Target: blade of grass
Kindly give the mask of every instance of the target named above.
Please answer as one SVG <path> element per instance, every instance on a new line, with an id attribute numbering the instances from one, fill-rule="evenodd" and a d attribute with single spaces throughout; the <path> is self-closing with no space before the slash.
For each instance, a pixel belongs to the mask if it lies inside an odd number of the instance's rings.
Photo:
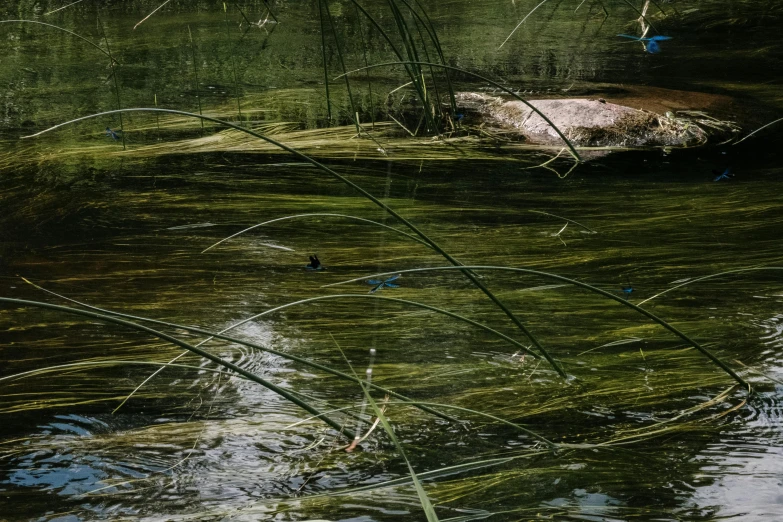
<path id="1" fill-rule="evenodd" d="M 63 370 L 86 368 L 118 366 L 132 366 L 136 365 L 145 366 L 159 366 L 189 369 L 230 376 L 236 376 L 236 374 L 217 369 L 200 366 L 188 365 L 179 363 L 127 360 L 119 360 L 97 361 L 86 361 L 56 365 L 45 367 L 0 377 L 0 382 L 27 378 Z"/>
<path id="2" fill-rule="evenodd" d="M 312 297 L 278 306 L 257 314 L 245 320 L 246 321 L 258 319 L 285 309 L 320 301 L 339 299 L 373 299 L 397 303 L 429 310 L 438 313 L 448 316 L 484 330 L 498 337 L 507 341 L 524 352 L 538 359 L 540 356 L 528 348 L 512 338 L 494 329 L 465 317 L 443 309 L 417 302 L 403 299 L 386 297 L 373 294 L 338 294 L 334 295 Z"/>
<path id="3" fill-rule="evenodd" d="M 356 7 L 370 22 L 387 42 L 394 53 L 401 62 L 405 60 L 404 56 L 380 24 L 359 4 L 357 0 L 350 0 Z M 420 68 L 414 65 L 406 65 L 405 68 L 406 73 L 411 81 L 419 99 L 426 100 L 426 90 L 421 83 L 421 77 Z M 404 33 L 399 36 L 404 39 Z M 400 28 L 398 24 L 398 32 Z"/>
<path id="4" fill-rule="evenodd" d="M 338 60 L 343 73 L 347 72 L 346 69 L 342 49 L 333 18 L 328 5 L 328 1 L 319 0 L 319 3 L 323 3 L 323 7 L 326 13 L 327 17 L 335 43 L 335 47 L 337 51 Z M 361 133 L 358 117 L 358 111 L 356 107 L 348 76 L 346 74 L 345 78 L 345 82 L 351 108 L 351 114 L 357 115 L 355 123 L 357 133 Z M 328 77 L 328 72 L 325 68 L 325 78 Z"/>
<path id="5" fill-rule="evenodd" d="M 674 290 L 691 284 L 693 283 L 720 277 L 725 275 L 753 271 L 776 271 L 783 270 L 783 267 L 753 267 L 749 268 L 731 270 L 718 273 L 695 278 L 667 289 L 637 303 L 638 307 L 645 303 Z"/>
<path id="6" fill-rule="evenodd" d="M 43 14 L 46 16 L 60 11 L 77 4 L 83 1 L 84 0 L 77 0 L 73 2 L 72 2 L 61 7 L 53 10 Z"/>
<path id="7" fill-rule="evenodd" d="M 741 143 L 752 136 L 760 131 L 777 123 L 781 121 L 783 121 L 783 118 L 780 118 L 764 125 L 753 131 L 746 136 L 741 139 L 733 144 L 733 145 L 737 145 Z"/>
<path id="8" fill-rule="evenodd" d="M 194 333 L 203 334 L 209 336 L 209 341 L 213 338 L 219 339 L 275 355 L 287 360 L 297 362 L 312 368 L 318 369 L 346 380 L 353 381 L 352 377 L 342 372 L 298 356 L 283 352 L 255 343 L 200 328 L 138 316 L 123 313 L 96 307 L 61 295 L 32 283 L 25 279 L 28 283 L 45 292 L 75 304 L 101 313 L 138 321 L 174 328 Z M 450 422 L 461 423 L 459 419 L 425 407 L 421 407 L 422 411 L 432 414 Z M 403 395 L 372 383 L 371 387 L 404 401 L 411 401 L 411 399 Z M 253 320 L 256 316 L 251 316 L 228 327 L 226 331 L 235 328 Z"/>
<path id="9" fill-rule="evenodd" d="M 140 21 L 134 25 L 133 30 L 134 30 L 158 11 L 170 2 L 172 0 L 165 0 L 164 2 L 155 9 L 148 15 Z"/>
<path id="10" fill-rule="evenodd" d="M 16 20 L 0 20 L 0 24 L 9 23 L 30 23 L 44 26 L 56 29 L 69 34 L 85 42 L 98 50 L 112 60 L 111 55 L 105 50 L 95 43 L 88 39 L 72 31 L 55 25 L 43 22 L 31 20 L 18 19 Z"/>
<path id="11" fill-rule="evenodd" d="M 200 85 L 198 71 L 197 59 L 195 46 L 194 41 L 189 23 L 188 25 L 188 31 L 190 44 L 193 63 L 193 68 L 194 72 L 197 102 L 198 102 L 199 115 L 203 115 L 202 109 L 202 105 L 200 95 Z M 204 120 L 200 119 L 202 134 L 204 130 Z"/>
<path id="12" fill-rule="evenodd" d="M 367 43 L 366 43 L 362 26 L 360 12 L 357 6 L 354 3 L 354 7 L 357 17 L 357 24 L 358 28 L 357 30 L 360 36 L 363 58 L 365 65 L 370 65 L 367 56 Z M 375 108 L 372 87 L 372 83 L 370 79 L 369 70 L 365 74 L 368 86 L 370 109 L 371 123 L 372 121 L 372 129 L 375 125 Z"/>
<path id="13" fill-rule="evenodd" d="M 242 230 L 215 243 L 203 250 L 201 253 L 204 253 L 231 239 L 262 226 L 281 221 L 306 217 L 338 217 L 357 221 L 370 224 L 388 229 L 400 234 L 431 248 L 430 245 L 417 237 L 394 228 L 385 224 L 359 217 L 349 215 L 333 213 L 310 213 L 306 214 L 301 214 L 282 217 L 260 223 Z"/>
<path id="14" fill-rule="evenodd" d="M 100 24 L 101 29 L 110 60 L 110 65 L 114 82 L 117 105 L 118 110 L 122 109 L 122 106 L 120 96 L 120 89 L 117 77 L 115 65 L 115 61 L 112 56 L 107 36 L 104 28 L 102 24 Z M 122 111 L 119 115 L 120 122 L 121 136 L 123 146 L 123 150 L 126 150 L 126 142 Z"/>
<path id="15" fill-rule="evenodd" d="M 405 462 L 419 498 L 419 500 L 427 518 L 428 522 L 438 522 L 438 518 L 433 506 L 414 470 L 403 448 L 383 411 L 378 406 L 366 387 L 364 382 L 359 379 L 350 363 L 337 342 L 333 337 L 338 349 L 342 355 L 351 372 L 358 381 L 361 387 L 363 393 L 376 416 L 380 421 L 386 433 Z"/>
<path id="16" fill-rule="evenodd" d="M 422 22 L 431 39 L 442 64 L 446 64 L 446 60 L 437 33 L 433 24 L 426 11 L 418 0 L 414 0 L 416 6 L 418 6 L 422 13 L 427 23 Z M 445 70 L 447 86 L 449 93 L 449 99 L 453 115 L 457 112 L 454 90 L 451 81 L 449 71 Z M 418 17 L 418 15 L 411 7 L 411 11 Z M 407 0 L 401 0 L 407 5 L 408 5 Z"/>
<path id="17" fill-rule="evenodd" d="M 474 266 L 467 265 L 460 267 L 433 267 L 403 270 L 373 274 L 323 286 L 327 287 L 345 284 L 371 278 L 378 278 L 389 275 L 434 271 L 445 271 L 459 269 L 505 271 L 524 273 L 565 282 L 580 287 L 618 302 L 649 318 L 682 339 L 702 353 L 740 384 L 747 389 L 749 395 L 753 394 L 753 388 L 728 366 L 698 343 L 662 319 L 648 311 L 618 296 L 591 285 L 569 278 L 555 274 L 529 269 L 495 266 L 478 265 Z"/>
<path id="18" fill-rule="evenodd" d="M 552 214 L 547 212 L 535 210 L 529 210 L 529 212 L 536 213 L 553 217 L 572 223 L 578 226 L 591 233 L 597 233 L 596 231 L 576 221 L 560 216 Z"/>
<path id="19" fill-rule="evenodd" d="M 657 29 L 650 21 L 645 15 L 642 11 L 641 11 L 628 0 L 623 0 L 626 4 L 630 6 L 633 10 L 637 12 L 640 16 L 649 26 L 656 34 L 660 34 L 660 33 Z"/>
<path id="20" fill-rule="evenodd" d="M 507 37 L 501 44 L 498 48 L 499 51 L 515 33 L 527 19 L 530 16 L 540 7 L 548 0 L 543 0 L 531 10 L 517 25 Z"/>
<path id="21" fill-rule="evenodd" d="M 242 121 L 242 116 L 240 99 L 239 94 L 239 87 L 237 74 L 235 54 L 231 42 L 231 38 L 229 28 L 226 3 L 223 1 L 224 19 L 226 31 L 226 38 L 227 46 L 230 52 L 236 99 L 237 103 L 238 115 L 240 125 Z"/>
<path id="22" fill-rule="evenodd" d="M 120 112 L 144 112 L 176 114 L 190 117 L 199 118 L 226 126 L 245 133 L 263 140 L 290 153 L 325 172 L 358 192 L 396 219 L 429 244 L 448 261 L 457 267 L 462 264 L 454 258 L 414 225 L 380 200 L 359 186 L 333 170 L 295 149 L 264 135 L 231 123 L 215 118 L 171 109 L 133 108 L 114 111 L 106 111 L 70 120 L 53 126 L 31 135 L 22 137 L 23 139 L 35 137 L 62 127 L 82 121 Z M 463 274 L 478 288 L 493 301 L 530 340 L 558 373 L 561 377 L 566 378 L 566 374 L 562 368 L 552 357 L 533 334 L 524 325 L 477 277 L 468 270 L 463 270 Z"/>
<path id="23" fill-rule="evenodd" d="M 0 303 L 23 307 L 32 307 L 46 309 L 85 317 L 147 333 L 205 358 L 224 368 L 228 369 L 266 388 L 312 414 L 317 415 L 327 424 L 349 439 L 353 439 L 355 435 L 344 427 L 309 404 L 299 399 L 289 392 L 244 369 L 213 354 L 169 335 L 151 328 L 110 315 L 101 314 L 94 312 L 40 302 L 4 297 L 0 297 Z"/>
<path id="24" fill-rule="evenodd" d="M 329 81 L 328 66 L 326 52 L 326 30 L 324 20 L 322 2 L 318 0 L 317 4 L 319 15 L 321 38 L 322 61 L 324 73 L 324 81 L 326 97 L 327 111 L 327 115 L 328 121 L 327 126 L 330 126 L 332 121 L 331 102 L 329 87 Z"/>

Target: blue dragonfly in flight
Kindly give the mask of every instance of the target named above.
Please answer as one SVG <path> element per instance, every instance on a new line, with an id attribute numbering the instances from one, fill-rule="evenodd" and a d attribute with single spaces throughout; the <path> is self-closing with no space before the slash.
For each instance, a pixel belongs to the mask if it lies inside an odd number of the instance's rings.
<path id="1" fill-rule="evenodd" d="M 371 279 L 366 281 L 367 284 L 375 286 L 369 293 L 372 294 L 380 290 L 385 287 L 390 288 L 399 288 L 400 285 L 391 282 L 398 279 L 402 274 L 398 274 L 393 276 L 392 276 L 385 280 L 381 280 Z"/>
<path id="2" fill-rule="evenodd" d="M 713 170 L 713 174 L 717 175 L 716 176 L 713 181 L 718 182 L 716 181 L 727 180 L 734 176 L 731 173 L 731 167 L 729 167 L 724 170 L 724 172 L 719 174 L 719 172 L 715 170 Z"/>
<path id="3" fill-rule="evenodd" d="M 672 37 L 659 35 L 653 36 L 649 38 L 638 37 L 630 35 L 623 34 L 619 34 L 616 36 L 632 39 L 632 40 L 641 41 L 644 45 L 647 52 L 651 54 L 655 54 L 660 52 L 661 50 L 658 42 L 672 39 Z"/>
<path id="4" fill-rule="evenodd" d="M 111 138 L 116 141 L 120 140 L 121 138 L 117 133 L 117 132 L 108 127 L 106 127 L 105 132 L 106 136 Z"/>

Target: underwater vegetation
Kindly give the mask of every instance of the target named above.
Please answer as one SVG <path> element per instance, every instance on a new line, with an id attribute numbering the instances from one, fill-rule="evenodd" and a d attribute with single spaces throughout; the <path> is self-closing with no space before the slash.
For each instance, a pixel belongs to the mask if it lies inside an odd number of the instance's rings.
<path id="1" fill-rule="evenodd" d="M 782 513 L 776 471 L 782 462 L 783 266 L 781 262 L 777 99 L 765 76 L 783 58 L 771 40 L 727 43 L 726 29 L 757 36 L 778 23 L 782 10 L 771 2 L 552 2 L 442 3 L 417 0 L 205 3 L 136 0 L 105 5 L 84 1 L 0 7 L 0 34 L 8 42 L 0 156 L 2 214 L 0 321 L 0 517 L 12 520 L 656 520 L 769 519 Z M 747 114 L 710 114 L 705 107 L 671 106 L 678 124 L 730 129 L 728 140 L 699 147 L 579 147 L 573 134 L 556 129 L 558 143 L 538 146 L 466 117 L 457 92 L 482 92 L 525 104 L 554 127 L 550 119 L 527 101 L 531 97 L 631 98 L 627 83 L 661 88 L 673 99 L 688 90 L 736 98 Z M 714 72 L 716 63 L 748 67 L 759 68 L 741 88 Z M 618 46 L 616 35 L 645 45 Z"/>

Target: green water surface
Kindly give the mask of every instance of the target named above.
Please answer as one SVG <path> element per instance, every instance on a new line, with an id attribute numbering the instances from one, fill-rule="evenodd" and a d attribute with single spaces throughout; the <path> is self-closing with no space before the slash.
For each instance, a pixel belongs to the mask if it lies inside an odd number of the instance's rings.
<path id="1" fill-rule="evenodd" d="M 76 32 L 116 58 L 114 71 L 103 52 L 61 30 L 30 23 L 0 24 L 0 202 L 0 296 L 79 307 L 44 290 L 96 307 L 217 332 L 269 308 L 318 296 L 356 296 L 304 303 L 238 326 L 231 335 L 365 378 L 414 399 L 474 410 L 440 410 L 457 418 L 445 421 L 374 391 L 441 520 L 776 520 L 782 516 L 783 279 L 781 237 L 779 130 L 773 126 L 742 143 L 689 149 L 616 152 L 575 166 L 567 156 L 537 168 L 556 153 L 473 133 L 461 142 L 402 133 L 389 115 L 414 129 L 422 119 L 410 87 L 388 94 L 410 80 L 395 68 L 359 73 L 351 89 L 365 132 L 357 138 L 333 33 L 326 34 L 332 121 L 327 115 L 318 2 L 264 2 L 172 1 L 134 30 L 133 26 L 160 5 L 152 1 L 81 2 L 48 15 L 68 2 L 11 0 L 0 7 L 0 19 L 41 21 Z M 0 379 L 49 367 L 53 370 L 0 382 L 0 520 L 427 520 L 405 463 L 380 426 L 351 453 L 343 434 L 269 390 L 189 354 L 116 407 L 150 374 L 183 350 L 149 334 L 51 310 L 4 304 L 0 310 Z M 744 134 L 780 116 L 781 6 L 773 1 L 658 2 L 647 14 L 659 33 L 671 36 L 657 55 L 614 35 L 639 33 L 638 13 L 626 2 L 543 2 L 502 48 L 508 34 L 539 2 L 421 1 L 438 33 L 447 62 L 535 96 L 621 96 L 625 89 L 660 88 L 731 98 L 722 115 L 741 122 Z M 123 117 L 125 145 L 103 133 L 122 126 L 116 114 L 91 120 L 30 140 L 19 138 L 66 120 L 116 108 L 163 107 L 210 114 L 275 137 L 312 155 L 407 218 L 463 264 L 534 269 L 579 280 L 648 309 L 720 358 L 755 387 L 752 398 L 694 347 L 628 307 L 597 294 L 540 276 L 476 269 L 479 280 L 512 310 L 569 375 L 564 380 L 547 363 L 485 329 L 411 304 L 368 297 L 373 287 L 363 282 L 323 287 L 356 277 L 450 264 L 429 247 L 378 225 L 328 214 L 348 215 L 407 230 L 355 190 L 299 159 L 197 120 L 150 114 Z M 290 391 L 354 431 L 365 433 L 374 420 L 358 385 L 309 366 L 231 342 L 213 340 L 203 348 Z M 457 270 L 405 273 L 372 296 L 414 301 L 464 316 L 530 347 L 531 341 Z M 349 1 L 328 3 L 348 69 L 395 60 L 389 45 Z M 362 5 L 390 32 L 394 25 L 386 2 Z M 265 220 L 318 213 L 265 225 L 202 253 L 218 240 Z M 492 87 L 456 72 L 450 79 L 459 90 L 491 91 Z M 176 327 L 159 328 L 194 345 L 205 337 Z M 561 446 L 551 449 L 533 436 L 481 413 L 518 424 Z M 671 288 L 705 275 L 750 268 L 755 269 Z M 315 253 L 328 270 L 304 268 Z"/>

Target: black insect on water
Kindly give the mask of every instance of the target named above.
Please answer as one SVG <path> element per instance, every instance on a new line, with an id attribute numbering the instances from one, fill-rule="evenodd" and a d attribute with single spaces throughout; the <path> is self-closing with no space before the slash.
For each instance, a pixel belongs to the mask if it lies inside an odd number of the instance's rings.
<path id="1" fill-rule="evenodd" d="M 306 269 L 309 270 L 325 270 L 325 268 L 321 263 L 316 254 L 312 254 L 314 255 L 309 256 L 310 264 L 306 265 Z"/>

